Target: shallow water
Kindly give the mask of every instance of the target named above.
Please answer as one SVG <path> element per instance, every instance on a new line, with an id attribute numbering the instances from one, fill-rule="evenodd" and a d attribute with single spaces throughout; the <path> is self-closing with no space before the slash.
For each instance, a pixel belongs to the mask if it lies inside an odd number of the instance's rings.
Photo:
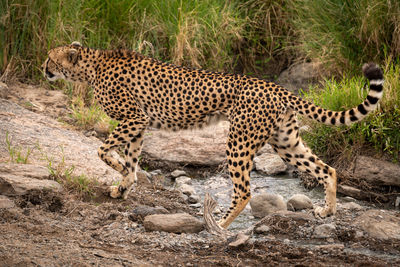
<path id="1" fill-rule="evenodd" d="M 256 172 L 251 172 L 251 191 L 253 196 L 267 192 L 281 195 L 285 201 L 289 200 L 294 194 L 302 194 L 306 195 L 312 199 L 314 204 L 316 203 L 323 202 L 324 194 L 322 189 L 318 188 L 311 190 L 305 189 L 301 184 L 299 179 L 290 177 L 289 175 L 285 175 L 274 177 L 266 176 Z M 192 185 L 202 200 L 206 191 L 209 192 L 214 199 L 218 202 L 219 208 L 222 212 L 221 214 L 229 208 L 233 187 L 230 179 L 218 175 L 203 179 L 192 179 Z M 239 216 L 235 220 L 230 227 L 231 230 L 244 230 L 259 220 L 253 218 L 249 203 Z"/>

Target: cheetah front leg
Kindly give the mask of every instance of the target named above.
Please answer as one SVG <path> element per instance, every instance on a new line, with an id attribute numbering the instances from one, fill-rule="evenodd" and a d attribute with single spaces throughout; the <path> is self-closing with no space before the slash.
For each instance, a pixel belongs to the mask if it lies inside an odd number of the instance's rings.
<path id="1" fill-rule="evenodd" d="M 229 172 L 233 185 L 233 193 L 230 207 L 221 220 L 218 222 L 219 226 L 226 229 L 242 211 L 250 200 L 251 196 L 250 187 L 250 171 L 252 170 L 253 162 L 253 158 L 259 145 L 258 144 L 259 141 L 255 135 L 242 130 L 242 129 L 254 124 L 256 129 L 257 124 L 248 123 L 247 121 L 240 119 L 236 120 L 234 116 L 231 121 L 230 131 L 228 136 L 226 153 L 227 155 Z"/>
<path id="2" fill-rule="evenodd" d="M 121 198 L 126 199 L 133 185 L 137 181 L 136 174 L 138 160 L 141 150 L 144 131 L 148 123 L 148 119 L 145 117 L 141 117 L 123 121 L 112 133 L 102 146 L 98 150 L 99 157 L 107 164 L 119 172 L 120 172 L 123 178 L 119 186 L 111 186 L 109 189 L 110 196 L 113 198 Z M 123 163 L 118 159 L 112 157 L 111 152 L 121 146 L 125 146 L 124 154 L 125 158 L 125 162 Z"/>

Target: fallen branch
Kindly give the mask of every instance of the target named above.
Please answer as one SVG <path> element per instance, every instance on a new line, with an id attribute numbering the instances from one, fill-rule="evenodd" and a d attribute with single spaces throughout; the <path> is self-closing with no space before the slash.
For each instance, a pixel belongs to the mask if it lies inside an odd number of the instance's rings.
<path id="1" fill-rule="evenodd" d="M 386 203 L 390 200 L 384 195 L 373 192 L 370 192 L 353 187 L 346 185 L 339 185 L 338 188 L 338 192 L 356 199 L 363 200 L 374 200 L 378 202 L 382 202 Z"/>

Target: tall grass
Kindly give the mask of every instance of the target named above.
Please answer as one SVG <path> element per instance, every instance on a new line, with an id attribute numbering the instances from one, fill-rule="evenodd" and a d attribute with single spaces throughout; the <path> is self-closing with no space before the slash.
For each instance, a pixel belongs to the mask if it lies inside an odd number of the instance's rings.
<path id="1" fill-rule="evenodd" d="M 267 73 L 269 76 L 278 75 L 282 69 L 288 66 L 295 56 L 296 52 L 292 44 L 294 40 L 295 33 L 293 31 L 293 26 L 291 23 L 287 0 L 249 0 L 240 2 L 239 7 L 242 16 L 246 21 L 242 45 L 239 47 L 241 56 L 240 61 L 245 73 Z"/>
<path id="2" fill-rule="evenodd" d="M 317 60 L 326 63 L 322 65 L 331 74 L 347 74 L 342 82 L 327 80 L 323 95 L 312 89 L 308 96 L 327 108 L 342 109 L 352 107 L 366 95 L 354 90 L 362 83 L 361 78 L 353 78 L 363 63 L 370 61 L 386 64 L 385 97 L 378 112 L 371 116 L 367 122 L 358 124 L 352 128 L 317 128 L 310 139 L 321 143 L 323 138 L 332 137 L 330 144 L 336 143 L 339 148 L 345 143 L 351 144 L 367 142 L 382 150 L 388 151 L 395 157 L 399 150 L 397 129 L 399 122 L 399 101 L 400 97 L 398 80 L 400 48 L 400 1 L 394 0 L 238 0 L 165 0 L 161 1 L 133 0 L 1 0 L 0 8 L 0 81 L 16 78 L 38 82 L 43 80 L 40 67 L 50 48 L 77 40 L 87 46 L 98 48 L 127 48 L 175 64 L 220 71 L 251 73 L 263 77 L 267 74 L 277 74 L 295 60 Z M 55 85 L 70 91 L 81 91 L 78 95 L 86 105 L 72 103 L 73 117 L 85 128 L 97 121 L 105 119 L 96 106 L 88 107 L 90 92 L 59 82 Z M 335 138 L 353 130 L 353 139 Z M 325 148 L 316 142 L 315 149 Z M 353 88 L 349 92 L 341 90 L 348 87 Z"/>
<path id="3" fill-rule="evenodd" d="M 46 51 L 55 46 L 65 44 L 77 40 L 88 46 L 100 48 L 124 48 L 133 49 L 145 54 L 177 64 L 183 64 L 198 68 L 202 67 L 217 70 L 223 70 L 232 69 L 238 57 L 233 52 L 235 46 L 240 45 L 245 21 L 239 17 L 239 11 L 233 3 L 220 0 L 186 0 L 151 1 L 143 0 L 132 1 L 128 0 L 112 1 L 90 0 L 59 0 L 55 1 L 45 0 L 30 0 L 8 1 L 0 1 L 0 40 L 3 45 L 0 54 L 0 70 L 3 74 L 8 67 L 12 67 L 13 71 L 28 78 L 37 78 L 40 74 L 39 67 L 46 56 Z"/>
<path id="4" fill-rule="evenodd" d="M 400 2 L 396 0 L 356 0 L 352 1 L 344 0 L 293 0 L 289 6 L 290 9 L 292 24 L 294 28 L 299 35 L 298 41 L 300 47 L 307 57 L 320 60 L 327 64 L 331 70 L 338 72 L 349 71 L 353 70 L 357 72 L 359 67 L 363 63 L 371 61 L 382 62 L 389 56 L 396 57 L 400 56 Z"/>

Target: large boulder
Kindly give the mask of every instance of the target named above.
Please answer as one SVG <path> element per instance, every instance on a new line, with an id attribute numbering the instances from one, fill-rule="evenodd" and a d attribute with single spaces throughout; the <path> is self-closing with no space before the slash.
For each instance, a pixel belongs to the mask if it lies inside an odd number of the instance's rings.
<path id="1" fill-rule="evenodd" d="M 62 164 L 66 167 L 74 166 L 75 174 L 79 175 L 84 174 L 89 177 L 96 177 L 101 182 L 111 184 L 117 179 L 121 179 L 121 175 L 103 162 L 97 155 L 97 151 L 101 143 L 98 139 L 87 137 L 78 132 L 67 129 L 65 125 L 49 117 L 36 113 L 30 111 L 18 105 L 0 98 L 0 159 L 9 159 L 9 151 L 7 150 L 6 137 L 7 133 L 11 141 L 11 145 L 21 150 L 24 155 L 28 148 L 32 149 L 32 152 L 28 158 L 28 162 L 32 164 L 46 166 L 51 163 L 54 168 Z"/>
<path id="2" fill-rule="evenodd" d="M 377 159 L 369 157 L 363 156 L 359 156 L 356 160 L 353 175 L 355 179 L 359 179 L 364 180 L 371 184 L 376 185 L 387 185 L 400 187 L 400 165 Z"/>
<path id="3" fill-rule="evenodd" d="M 276 82 L 281 85 L 290 91 L 295 92 L 293 93 L 298 94 L 299 89 L 308 89 L 309 85 L 316 82 L 320 75 L 320 64 L 312 62 L 302 62 L 294 64 L 280 74 Z"/>
<path id="4" fill-rule="evenodd" d="M 225 121 L 220 122 L 220 123 L 203 128 L 205 129 L 180 131 L 179 133 L 173 132 L 154 130 L 150 130 L 148 134 L 145 135 L 142 153 L 151 159 L 164 161 L 184 165 L 214 166 L 215 167 L 222 163 L 226 158 L 226 141 L 229 128 L 229 123 Z"/>
<path id="5" fill-rule="evenodd" d="M 32 191 L 42 191 L 47 190 L 55 192 L 60 192 L 64 189 L 60 184 L 53 180 L 49 180 L 49 172 L 45 167 L 33 165 L 11 164 L 0 164 L 0 194 L 10 196 L 27 194 Z"/>
<path id="6" fill-rule="evenodd" d="M 360 215 L 354 220 L 355 224 L 365 231 L 372 237 L 384 240 L 393 239 L 400 240 L 400 217 L 392 215 L 387 211 L 375 210 L 368 210 Z"/>
<path id="7" fill-rule="evenodd" d="M 146 230 L 149 231 L 161 231 L 177 233 L 196 233 L 202 231 L 205 224 L 189 214 L 185 213 L 178 213 L 176 214 L 158 214 L 150 215 L 145 218 L 143 223 Z"/>

